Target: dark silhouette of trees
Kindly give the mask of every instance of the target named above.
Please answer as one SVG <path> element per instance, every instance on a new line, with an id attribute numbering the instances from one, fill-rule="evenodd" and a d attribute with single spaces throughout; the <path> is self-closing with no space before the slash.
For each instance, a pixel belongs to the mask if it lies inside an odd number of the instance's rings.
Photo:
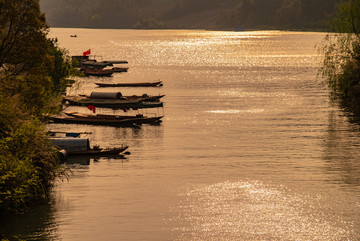
<path id="1" fill-rule="evenodd" d="M 329 34 L 326 38 L 323 46 L 324 58 L 324 62 L 322 70 L 323 75 L 327 78 L 329 86 L 333 92 L 342 102 L 346 108 L 347 108 L 357 115 L 360 115 L 360 0 L 348 0 L 339 5 L 338 13 L 332 22 L 332 26 L 336 34 Z"/>
<path id="2" fill-rule="evenodd" d="M 0 47 L 0 68 L 4 71 L 6 70 L 8 74 L 18 74 L 29 70 L 42 60 L 47 47 L 47 40 L 44 36 L 47 30 L 47 26 L 45 20 L 44 15 L 40 13 L 37 2 L 30 0 L 26 0 L 22 1 L 0 1 L 0 34 L 1 38 Z"/>
<path id="3" fill-rule="evenodd" d="M 242 26 L 248 29 L 326 29 L 328 21 L 334 13 L 336 4 L 341 0 L 151 0 L 147 1 L 143 0 L 75 0 L 71 1 L 63 0 L 57 0 L 55 4 L 48 4 L 53 0 L 42 0 L 43 9 L 46 12 L 52 26 L 65 27 L 85 27 L 108 28 L 132 28 L 136 25 L 145 28 L 175 28 L 178 26 L 187 26 L 191 28 L 204 26 L 209 28 L 209 23 L 199 23 L 194 22 L 194 15 L 206 15 L 210 19 L 216 18 L 217 22 L 210 22 L 210 28 L 217 29 L 232 29 L 238 26 Z"/>

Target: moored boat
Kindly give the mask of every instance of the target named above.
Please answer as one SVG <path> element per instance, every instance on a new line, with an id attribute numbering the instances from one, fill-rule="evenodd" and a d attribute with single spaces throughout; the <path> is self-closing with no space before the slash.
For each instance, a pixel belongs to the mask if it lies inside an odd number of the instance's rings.
<path id="1" fill-rule="evenodd" d="M 155 116 L 151 117 L 145 116 L 141 114 L 135 115 L 115 115 L 95 114 L 97 115 L 84 114 L 76 112 L 64 112 L 66 115 L 72 117 L 80 119 L 89 119 L 93 120 L 102 121 L 105 123 L 109 121 L 110 123 L 113 122 L 119 121 L 121 124 L 121 121 L 133 122 L 133 123 L 138 125 L 145 124 L 155 124 L 160 123 L 163 116 Z"/>
<path id="2" fill-rule="evenodd" d="M 138 95 L 124 96 L 123 96 L 121 92 L 93 92 L 89 95 L 80 95 L 78 96 L 83 97 L 89 99 L 119 99 L 124 100 L 143 101 L 158 101 L 166 95 L 160 95 L 151 96 L 147 94 Z"/>
<path id="3" fill-rule="evenodd" d="M 88 68 L 83 68 L 82 71 L 84 72 L 85 76 L 91 76 L 89 75 L 95 76 L 99 76 L 99 77 L 103 76 L 105 77 L 109 77 L 115 72 L 111 69 L 104 69 Z"/>
<path id="4" fill-rule="evenodd" d="M 94 83 L 100 87 L 158 87 L 163 86 L 162 81 L 156 81 L 154 82 L 143 82 L 125 83 L 99 83 L 101 82 Z"/>
<path id="5" fill-rule="evenodd" d="M 68 156 L 79 155 L 103 156 L 110 155 L 115 155 L 122 154 L 126 149 L 127 151 L 128 147 L 129 146 L 123 145 L 119 147 L 109 148 L 100 148 L 99 146 L 95 146 L 92 148 L 90 148 L 90 143 L 88 138 L 60 138 L 56 137 L 54 138 L 49 138 L 49 141 L 57 148 L 61 150 L 65 150 L 66 151 Z"/>
<path id="6" fill-rule="evenodd" d="M 114 67 L 111 69 L 115 72 L 127 72 L 129 68 L 125 67 Z"/>
<path id="7" fill-rule="evenodd" d="M 121 119 L 111 118 L 113 119 L 107 118 L 98 118 L 90 116 L 86 117 L 82 117 L 68 116 L 69 117 L 61 116 L 54 116 L 49 119 L 54 123 L 77 124 L 94 125 L 110 126 L 121 127 L 138 127 L 137 122 L 136 124 L 137 119 Z"/>
<path id="8" fill-rule="evenodd" d="M 68 105 L 83 106 L 87 106 L 91 105 L 95 107 L 111 108 L 116 109 L 135 109 L 150 108 L 163 107 L 163 102 L 157 101 L 132 100 L 116 99 L 95 99 L 77 96 L 70 96 L 62 98 L 70 104 Z"/>

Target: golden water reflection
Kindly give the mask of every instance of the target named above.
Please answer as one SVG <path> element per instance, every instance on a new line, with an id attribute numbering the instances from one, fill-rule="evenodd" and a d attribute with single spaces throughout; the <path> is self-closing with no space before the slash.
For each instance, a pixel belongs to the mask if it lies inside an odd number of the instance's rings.
<path id="1" fill-rule="evenodd" d="M 124 95 L 141 94 L 165 94 L 165 121 L 159 126 L 145 126 L 140 129 L 94 127 L 58 125 L 59 130 L 73 128 L 82 131 L 92 131 L 91 142 L 105 147 L 122 143 L 129 144 L 131 155 L 127 161 L 102 159 L 75 169 L 71 181 L 58 186 L 55 217 L 60 239 L 67 240 L 116 240 L 120 237 L 124 240 L 314 240 L 359 239 L 359 186 L 357 182 L 358 139 L 344 119 L 337 115 L 342 112 L 330 105 L 326 87 L 315 78 L 321 58 L 313 46 L 324 37 L 324 33 L 269 32 L 229 32 L 173 30 L 111 30 L 77 29 L 78 38 L 69 38 L 74 29 L 56 29 L 56 34 L 62 47 L 69 49 L 70 53 L 76 55 L 89 48 L 97 55 L 103 55 L 105 59 L 125 59 L 129 61 L 129 73 L 115 75 L 111 78 L 82 78 L 83 84 L 71 92 L 85 94 L 98 89 L 93 82 L 132 82 L 159 79 L 164 80 L 164 86 L 157 89 L 138 89 L 124 88 L 120 90 Z M 335 114 L 329 118 L 329 114 L 333 109 Z"/>
<path id="2" fill-rule="evenodd" d="M 182 226 L 174 229 L 174 233 L 179 233 L 177 240 L 217 240 L 221 237 L 226 237 L 226 240 L 339 240 L 356 235 L 350 227 L 352 223 L 343 219 L 337 214 L 329 211 L 334 205 L 339 207 L 345 203 L 333 203 L 325 197 L 321 196 L 294 195 L 284 186 L 274 186 L 257 181 L 241 181 L 239 182 L 224 182 L 211 185 L 193 185 L 186 188 L 180 196 L 180 200 L 173 212 L 182 214 L 168 222 L 181 222 Z"/>

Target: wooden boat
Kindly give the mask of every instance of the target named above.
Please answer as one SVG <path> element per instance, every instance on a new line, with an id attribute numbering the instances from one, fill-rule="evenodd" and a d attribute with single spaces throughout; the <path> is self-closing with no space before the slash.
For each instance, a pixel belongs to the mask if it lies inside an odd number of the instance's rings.
<path id="1" fill-rule="evenodd" d="M 102 149 L 104 148 L 98 148 L 94 147 L 94 148 L 88 150 L 72 152 L 68 153 L 68 155 L 84 155 L 99 156 L 116 155 L 120 154 L 125 151 L 128 147 L 116 148 L 118 147 L 110 148 Z"/>
<path id="2" fill-rule="evenodd" d="M 80 135 L 85 134 L 92 134 L 92 132 L 74 132 L 58 131 L 48 131 L 47 134 L 52 137 L 80 137 Z"/>
<path id="3" fill-rule="evenodd" d="M 100 70 L 105 68 L 109 66 L 112 66 L 112 64 L 107 62 L 98 62 L 95 60 L 91 59 L 81 60 L 81 68 L 86 69 L 100 69 Z"/>
<path id="4" fill-rule="evenodd" d="M 134 100 L 112 99 L 96 99 L 86 98 L 78 96 L 70 96 L 68 97 L 67 97 L 62 98 L 70 104 L 68 105 L 82 106 L 87 106 L 91 105 L 95 107 L 111 108 L 116 109 L 133 109 L 152 108 L 163 107 L 163 102 L 158 101 L 154 102 L 139 100 Z"/>
<path id="5" fill-rule="evenodd" d="M 127 72 L 129 68 L 125 67 L 114 67 L 111 69 L 115 72 Z"/>
<path id="6" fill-rule="evenodd" d="M 95 146 L 92 148 L 90 148 L 89 138 L 60 138 L 54 137 L 56 138 L 49 138 L 49 141 L 57 148 L 61 150 L 65 150 L 68 156 L 81 155 L 101 156 L 114 155 L 118 155 L 122 153 L 129 148 L 127 147 L 129 146 L 122 145 L 121 147 L 107 148 L 100 148 L 99 146 Z"/>
<path id="7" fill-rule="evenodd" d="M 100 87 L 158 87 L 163 86 L 162 81 L 157 81 L 155 82 L 150 82 L 126 83 L 94 83 Z"/>
<path id="8" fill-rule="evenodd" d="M 64 112 L 66 115 L 72 117 L 80 119 L 88 119 L 102 121 L 105 123 L 110 122 L 111 124 L 114 120 L 116 123 L 117 119 L 121 124 L 121 121 L 124 121 L 133 122 L 133 124 L 141 125 L 142 124 L 155 124 L 160 123 L 163 116 L 160 116 L 148 117 L 141 114 L 137 115 L 111 115 L 97 114 L 95 115 L 83 114 L 76 112 Z"/>
<path id="9" fill-rule="evenodd" d="M 103 61 L 101 62 L 112 64 L 110 65 L 117 64 L 128 64 L 128 61 L 122 60 L 108 60 L 107 61 Z"/>
<path id="10" fill-rule="evenodd" d="M 112 66 L 115 64 L 125 64 L 129 62 L 125 61 L 101 61 L 99 62 L 94 59 L 95 60 L 89 59 L 85 59 L 87 60 L 82 60 L 80 63 L 81 68 L 86 72 L 86 70 L 90 69 L 91 70 L 106 70 L 108 73 L 111 69 L 113 73 L 114 72 L 127 72 L 129 68 L 125 67 L 113 67 L 110 69 L 106 69 L 104 68 Z"/>
<path id="11" fill-rule="evenodd" d="M 91 68 L 83 68 L 82 71 L 84 72 L 85 76 L 97 76 L 102 77 L 100 76 L 108 77 L 113 76 L 111 75 L 115 72 L 111 69 L 107 69 Z"/>
<path id="12" fill-rule="evenodd" d="M 124 96 L 120 93 L 122 92 L 93 92 L 89 95 L 91 96 L 85 95 L 78 95 L 81 97 L 89 99 L 115 99 L 124 100 L 143 101 L 161 101 L 159 100 L 165 96 L 166 95 L 158 95 L 152 96 L 145 94 L 144 94 L 140 96 L 138 95 Z"/>
<path id="13" fill-rule="evenodd" d="M 50 118 L 53 123 L 77 124 L 96 125 L 108 126 L 123 127 L 139 127 L 137 124 L 137 119 L 130 119 L 110 118 L 99 118 L 91 116 L 83 117 L 70 116 L 66 117 L 62 116 L 54 116 Z"/>

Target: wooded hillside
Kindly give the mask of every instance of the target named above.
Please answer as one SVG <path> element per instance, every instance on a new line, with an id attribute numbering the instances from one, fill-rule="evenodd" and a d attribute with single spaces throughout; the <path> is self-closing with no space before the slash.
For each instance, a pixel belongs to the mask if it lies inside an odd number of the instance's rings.
<path id="1" fill-rule="evenodd" d="M 41 8 L 46 14 L 47 20 L 51 27 L 78 27 L 101 28 L 178 28 L 192 29 L 196 28 L 215 29 L 233 29 L 239 27 L 247 29 L 285 29 L 318 30 L 327 30 L 328 26 L 328 22 L 334 14 L 337 4 L 342 0 L 70 0 L 41 0 Z"/>

